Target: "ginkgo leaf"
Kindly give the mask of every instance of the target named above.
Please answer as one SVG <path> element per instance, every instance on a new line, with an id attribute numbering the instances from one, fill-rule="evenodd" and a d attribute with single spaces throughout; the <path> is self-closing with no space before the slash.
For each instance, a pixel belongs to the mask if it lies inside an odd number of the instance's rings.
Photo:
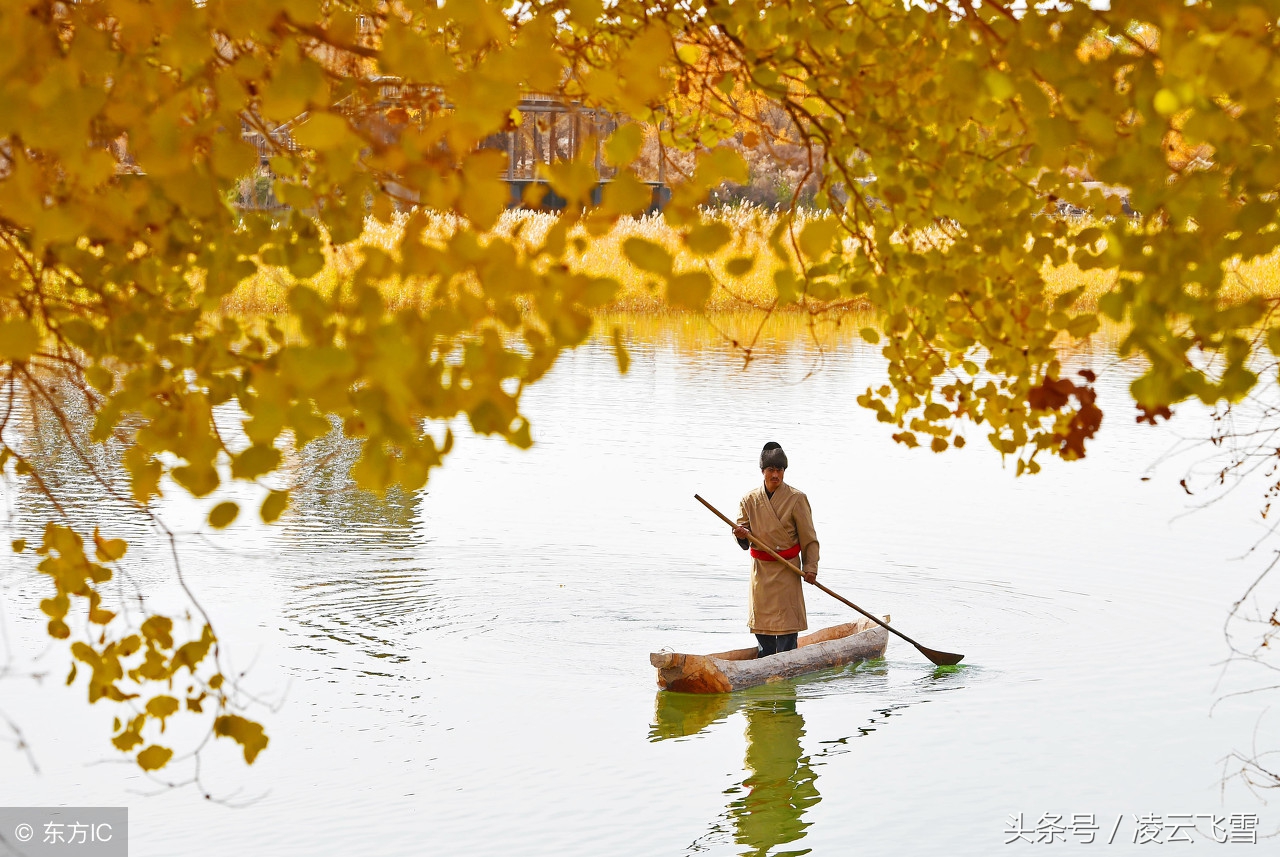
<path id="1" fill-rule="evenodd" d="M 711 293 L 713 286 L 712 279 L 703 271 L 694 271 L 674 276 L 669 280 L 667 290 L 667 298 L 672 305 L 691 309 L 699 309 L 704 306 Z"/>
<path id="2" fill-rule="evenodd" d="M 224 529 L 236 520 L 239 513 L 239 505 L 233 502 L 228 501 L 217 504 L 210 512 L 208 518 L 210 526 L 216 529 Z"/>
<path id="3" fill-rule="evenodd" d="M 685 243 L 694 253 L 705 256 L 713 254 L 728 243 L 732 237 L 732 232 L 726 224 L 714 221 L 694 226 L 685 236 Z"/>
<path id="4" fill-rule="evenodd" d="M 150 745 L 137 754 L 137 762 L 140 768 L 145 771 L 159 770 L 167 765 L 174 753 L 171 749 L 158 745 Z"/>
<path id="5" fill-rule="evenodd" d="M 673 260 L 669 251 L 656 243 L 641 238 L 634 237 L 626 239 L 623 245 L 623 252 L 630 261 L 642 270 L 666 276 L 671 272 Z"/>
<path id="6" fill-rule="evenodd" d="M 644 141 L 644 128 L 636 123 L 626 123 L 619 126 L 604 143 L 603 150 L 608 163 L 616 167 L 627 167 L 638 157 Z"/>
<path id="7" fill-rule="evenodd" d="M 289 495 L 287 491 L 271 491 L 263 502 L 260 511 L 260 517 L 266 523 L 272 523 L 281 516 L 287 507 Z"/>
<path id="8" fill-rule="evenodd" d="M 12 317 L 0 320 L 0 361 L 20 362 L 28 360 L 39 346 L 39 336 L 34 325 L 27 319 L 20 317 Z"/>
<path id="9" fill-rule="evenodd" d="M 261 751 L 266 748 L 269 741 L 261 724 L 236 715 L 224 715 L 214 719 L 214 734 L 220 737 L 230 737 L 241 745 L 246 763 L 252 764 Z"/>
<path id="10" fill-rule="evenodd" d="M 96 486 L 145 516 L 162 492 L 207 498 L 230 481 L 253 482 L 262 521 L 281 519 L 293 485 L 311 485 L 312 443 L 331 434 L 360 445 L 361 454 L 324 460 L 363 487 L 420 489 L 453 452 L 452 419 L 523 449 L 534 442 L 524 396 L 572 349 L 599 335 L 624 373 L 630 364 L 622 324 L 598 325 L 604 315 L 633 305 L 686 314 L 742 304 L 803 314 L 814 332 L 825 318 L 877 345 L 886 374 L 855 398 L 898 443 L 941 451 L 963 446 L 971 422 L 1019 474 L 1036 474 L 1045 455 L 1082 458 L 1104 420 L 1093 377 L 1067 373 L 1067 349 L 1114 320 L 1121 352 L 1144 366 L 1128 395 L 1144 424 L 1172 417 L 1178 402 L 1270 401 L 1258 378 L 1280 341 L 1272 325 L 1268 266 L 1280 252 L 1274 10 L 1260 3 L 1063 4 L 1002 15 L 1003 4 L 962 4 L 965 15 L 924 11 L 931 4 L 561 2 L 321 3 L 310 0 L 112 3 L 1 4 L 0 123 L 0 361 L 16 411 L 0 444 L 0 468 L 53 509 L 75 508 L 67 461 L 92 461 Z M 218 670 L 213 630 L 190 639 L 185 609 L 163 616 L 145 578 L 126 612 L 112 581 L 126 542 L 54 520 L 13 565 L 30 580 L 47 632 L 80 668 L 89 703 L 145 707 L 181 673 L 193 686 L 171 694 L 231 717 L 238 699 Z M 260 724 L 223 721 L 250 760 L 267 744 Z M 146 711 L 111 730 L 121 753 L 139 750 Z M 236 504 L 213 500 L 210 525 L 230 525 Z M 47 452 L 83 427 L 72 458 Z M 146 748 L 138 764 L 167 764 L 165 748 Z M 566 207 L 536 215 L 508 212 L 517 205 Z"/>

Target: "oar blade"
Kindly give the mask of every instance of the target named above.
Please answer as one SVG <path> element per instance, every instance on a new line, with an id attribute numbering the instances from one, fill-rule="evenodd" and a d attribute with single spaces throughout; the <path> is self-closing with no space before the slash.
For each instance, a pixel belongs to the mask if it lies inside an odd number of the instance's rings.
<path id="1" fill-rule="evenodd" d="M 950 666 L 958 664 L 963 659 L 963 655 L 943 652 L 934 650 L 921 646 L 917 646 L 918 650 L 933 663 L 938 666 Z"/>

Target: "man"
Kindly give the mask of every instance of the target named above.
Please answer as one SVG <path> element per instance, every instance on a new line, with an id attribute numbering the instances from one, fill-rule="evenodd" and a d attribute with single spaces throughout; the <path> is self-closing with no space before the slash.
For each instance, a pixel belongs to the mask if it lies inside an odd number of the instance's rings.
<path id="1" fill-rule="evenodd" d="M 801 577 L 768 554 L 753 547 L 747 539 L 748 532 L 800 568 L 806 581 L 816 581 L 819 556 L 819 547 L 807 496 L 783 482 L 788 460 L 779 443 L 769 442 L 763 447 L 759 462 L 764 484 L 743 497 L 734 534 L 741 548 L 749 549 L 753 560 L 748 624 L 759 644 L 759 658 L 796 649 L 798 632 L 808 629 Z"/>

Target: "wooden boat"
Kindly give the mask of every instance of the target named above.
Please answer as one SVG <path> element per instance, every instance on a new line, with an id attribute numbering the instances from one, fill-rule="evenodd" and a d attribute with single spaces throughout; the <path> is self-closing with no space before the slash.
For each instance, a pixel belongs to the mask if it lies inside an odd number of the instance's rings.
<path id="1" fill-rule="evenodd" d="M 651 664 L 658 669 L 657 682 L 662 689 L 686 693 L 723 693 L 790 678 L 819 670 L 883 656 L 888 640 L 888 631 L 866 618 L 857 621 L 819 630 L 799 638 L 797 649 L 759 659 L 755 647 L 706 655 L 659 652 L 650 654 Z"/>

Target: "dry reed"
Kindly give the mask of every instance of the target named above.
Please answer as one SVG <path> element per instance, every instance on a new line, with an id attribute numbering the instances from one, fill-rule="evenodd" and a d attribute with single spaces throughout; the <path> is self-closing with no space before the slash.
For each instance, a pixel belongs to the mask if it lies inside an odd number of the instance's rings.
<path id="1" fill-rule="evenodd" d="M 573 271 L 612 278 L 621 284 L 617 297 L 601 313 L 642 315 L 684 312 L 669 305 L 654 278 L 627 262 L 622 249 L 626 239 L 637 236 L 662 246 L 673 256 L 675 271 L 706 270 L 717 283 L 706 306 L 709 313 L 731 314 L 771 306 L 777 297 L 772 274 L 779 265 L 795 263 L 793 257 L 781 261 L 771 250 L 767 237 L 778 223 L 778 213 L 747 205 L 707 211 L 706 217 L 726 224 L 734 238 L 709 259 L 694 255 L 682 242 L 678 233 L 659 215 L 621 219 L 604 234 L 592 236 L 581 223 L 571 228 L 566 262 Z M 359 242 L 342 248 L 329 248 L 324 269 L 307 282 L 326 296 L 350 279 L 362 260 L 361 247 L 374 247 L 395 255 L 404 232 L 404 217 L 388 225 L 370 218 Z M 285 269 L 267 268 L 241 283 L 223 302 L 223 311 L 241 317 L 281 316 L 288 312 L 287 295 L 296 280 Z M 1253 296 L 1280 298 L 1280 252 L 1230 267 L 1220 295 L 1228 303 Z M 1096 309 L 1098 299 L 1114 285 L 1116 274 L 1112 270 L 1083 270 L 1069 263 L 1042 269 L 1048 300 L 1082 285 L 1086 288 L 1075 306 L 1079 311 Z M 559 215 L 553 213 L 515 210 L 505 213 L 495 231 L 527 249 L 539 246 Z M 389 307 L 421 307 L 431 300 L 422 280 L 410 278 L 383 283 L 381 289 Z M 444 214 L 426 217 L 425 241 L 443 244 L 461 224 L 456 217 Z M 723 267 L 732 257 L 757 256 L 757 262 L 747 274 L 736 278 L 727 275 Z M 854 302 L 841 311 L 863 312 L 869 308 Z M 798 233 L 806 218 L 819 215 L 802 213 L 796 226 Z M 813 307 L 792 305 L 785 308 L 805 310 Z"/>

